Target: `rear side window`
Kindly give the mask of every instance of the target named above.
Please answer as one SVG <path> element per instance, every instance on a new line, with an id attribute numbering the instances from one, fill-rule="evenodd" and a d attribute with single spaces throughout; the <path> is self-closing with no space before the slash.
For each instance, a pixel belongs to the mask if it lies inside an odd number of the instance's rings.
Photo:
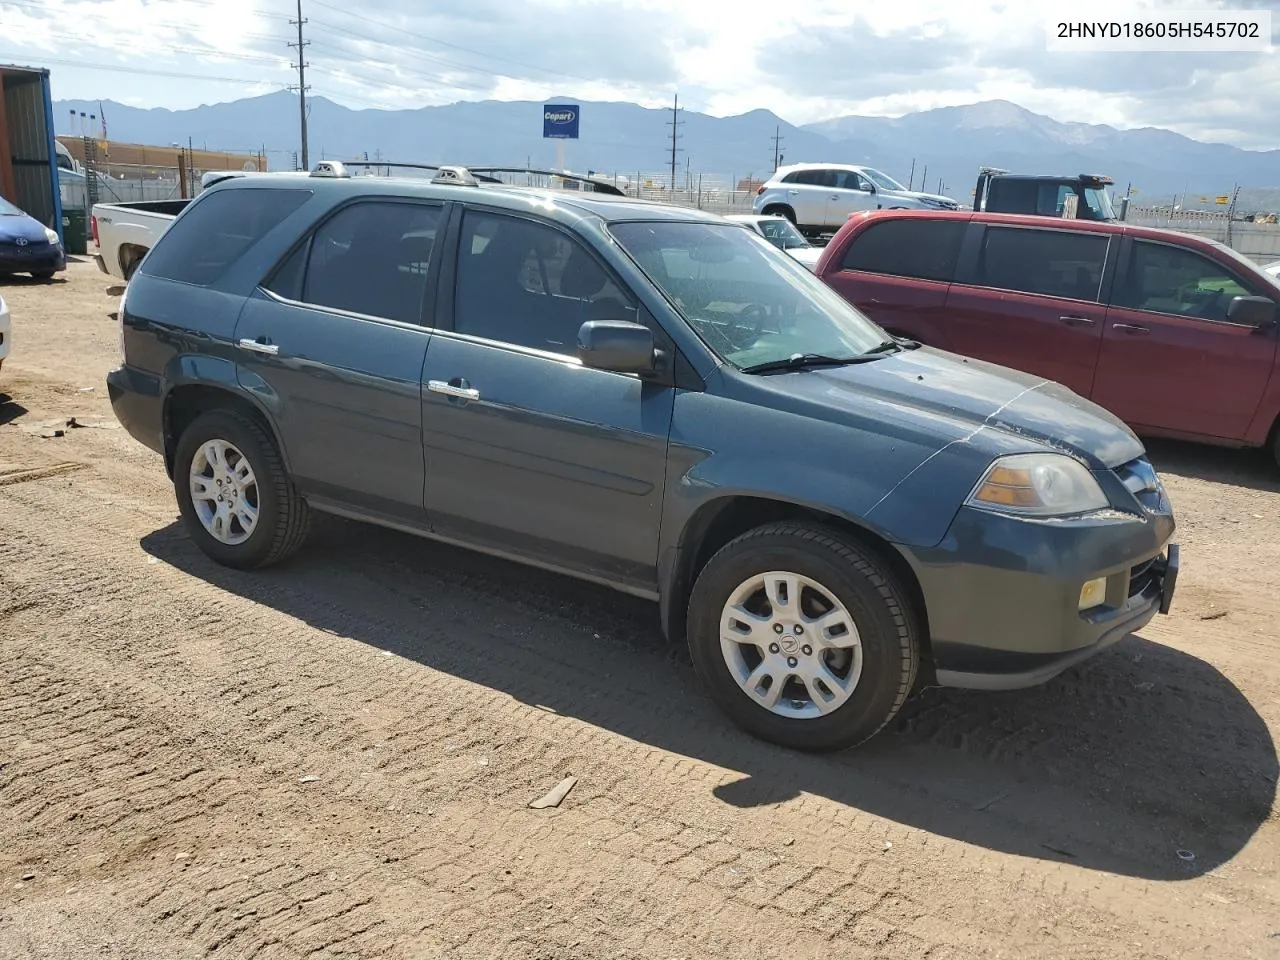
<path id="1" fill-rule="evenodd" d="M 364 201 L 345 207 L 317 228 L 309 245 L 302 246 L 287 259 L 269 283 L 267 288 L 285 298 L 311 305 L 415 324 L 421 322 L 429 268 L 443 209 L 439 206 L 390 201 Z"/>
<path id="2" fill-rule="evenodd" d="M 312 195 L 311 191 L 298 189 L 255 189 L 222 189 L 199 199 L 182 218 L 176 229 L 169 229 L 147 257 L 141 271 L 146 275 L 206 287 L 219 280 L 235 262 L 267 233 L 303 205 Z"/>
<path id="3" fill-rule="evenodd" d="M 841 265 L 841 269 L 928 280 L 948 282 L 952 279 L 963 235 L 968 225 L 967 221 L 900 219 L 874 224 L 857 235 L 846 252 Z"/>
<path id="4" fill-rule="evenodd" d="M 1078 300 L 1094 301 L 1098 299 L 1109 240 L 1107 236 L 1081 232 L 1024 228 L 987 227 L 974 281 L 978 285 L 1014 291 Z"/>

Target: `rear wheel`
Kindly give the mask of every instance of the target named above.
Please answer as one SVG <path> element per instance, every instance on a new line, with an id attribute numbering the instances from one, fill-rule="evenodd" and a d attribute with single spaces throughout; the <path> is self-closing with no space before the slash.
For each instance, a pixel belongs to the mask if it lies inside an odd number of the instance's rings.
<path id="1" fill-rule="evenodd" d="M 179 508 L 193 540 L 212 559 L 231 568 L 250 569 L 278 563 L 296 551 L 305 538 L 309 519 L 308 507 L 294 487 L 271 437 L 257 421 L 231 410 L 216 410 L 200 415 L 182 434 L 176 447 L 173 476 Z"/>
<path id="2" fill-rule="evenodd" d="M 31 275 L 34 279 L 44 281 L 49 281 L 53 279 L 55 275 L 55 271 L 33 271 Z"/>
<path id="3" fill-rule="evenodd" d="M 693 589 L 688 616 L 688 635 L 694 664 L 714 700 L 741 728 L 763 739 L 800 750 L 827 751 L 851 747 L 873 736 L 898 713 L 914 682 L 920 658 L 916 619 L 907 594 L 887 566 L 869 550 L 830 528 L 782 522 L 751 530 L 721 549 L 702 570 Z"/>
<path id="4" fill-rule="evenodd" d="M 771 205 L 763 211 L 763 215 L 783 216 L 794 225 L 796 224 L 796 216 L 794 211 L 790 206 L 784 205 Z"/>

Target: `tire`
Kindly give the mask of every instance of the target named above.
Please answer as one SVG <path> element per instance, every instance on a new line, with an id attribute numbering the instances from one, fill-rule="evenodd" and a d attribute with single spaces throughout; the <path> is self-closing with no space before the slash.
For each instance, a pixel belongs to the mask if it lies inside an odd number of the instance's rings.
<path id="1" fill-rule="evenodd" d="M 140 262 L 141 258 L 135 258 L 122 268 L 123 278 L 127 284 L 131 280 Z"/>
<path id="2" fill-rule="evenodd" d="M 840 750 L 860 744 L 879 732 L 899 712 L 914 684 L 919 664 L 920 646 L 916 614 L 908 594 L 885 563 L 867 549 L 834 530 L 816 525 L 787 522 L 767 525 L 745 533 L 718 551 L 697 576 L 688 610 L 688 636 L 693 664 L 712 698 L 735 724 L 756 737 L 785 747 L 812 752 Z M 807 632 L 797 636 L 792 625 L 779 635 L 777 619 L 788 620 L 781 604 L 769 610 L 749 641 L 721 640 L 731 629 L 722 630 L 722 616 L 755 578 L 777 571 L 802 579 L 799 605 L 812 604 L 823 592 L 844 610 L 831 610 L 834 618 L 852 620 L 853 634 L 838 635 L 823 654 L 822 630 L 812 620 L 821 618 L 821 608 L 802 609 L 793 623 L 808 624 Z M 747 693 L 741 676 L 757 677 L 761 671 L 785 677 L 770 708 Z M 794 666 L 811 673 L 803 685 L 787 672 Z M 748 603 L 752 613 L 759 616 L 763 593 L 756 593 Z M 767 700 L 776 687 L 770 684 L 756 696 Z M 820 708 L 815 697 L 821 695 L 826 706 Z M 818 642 L 798 646 L 805 639 Z"/>
<path id="3" fill-rule="evenodd" d="M 41 281 L 52 281 L 55 275 L 55 271 L 42 271 L 38 272 L 32 272 L 31 276 L 35 279 Z"/>
<path id="4" fill-rule="evenodd" d="M 790 206 L 782 205 L 772 205 L 763 210 L 763 215 L 780 215 L 790 221 L 793 226 L 796 225 L 796 216 L 794 211 Z"/>
<path id="5" fill-rule="evenodd" d="M 199 415 L 178 439 L 173 470 L 175 492 L 179 507 L 191 537 L 204 553 L 220 564 L 237 569 L 253 569 L 279 563 L 294 553 L 304 542 L 309 524 L 309 510 L 284 468 L 280 454 L 268 432 L 256 421 L 233 410 L 215 410 Z M 252 497 L 247 489 L 238 507 L 256 507 L 256 520 L 248 530 L 233 505 L 225 507 L 194 495 L 193 464 L 209 481 L 209 492 L 217 492 L 211 483 L 240 468 L 240 458 L 247 462 L 253 481 Z M 219 538 L 205 522 L 212 508 L 224 513 L 224 538 Z M 224 444 L 222 460 L 228 467 L 227 473 L 212 465 L 206 451 L 217 444 Z"/>

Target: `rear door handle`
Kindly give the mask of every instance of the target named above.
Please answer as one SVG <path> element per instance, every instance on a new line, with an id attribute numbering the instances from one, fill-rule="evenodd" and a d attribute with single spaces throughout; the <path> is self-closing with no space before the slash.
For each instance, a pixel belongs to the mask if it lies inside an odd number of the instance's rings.
<path id="1" fill-rule="evenodd" d="M 451 397 L 473 401 L 479 399 L 480 395 L 477 389 L 461 385 L 455 385 L 444 381 L 432 380 L 428 382 L 428 391 Z"/>
<path id="2" fill-rule="evenodd" d="M 1067 315 L 1059 317 L 1059 321 L 1070 326 L 1084 325 L 1089 326 L 1095 325 L 1096 321 L 1090 318 L 1079 316 Z"/>
<path id="3" fill-rule="evenodd" d="M 1117 323 L 1112 325 L 1113 330 L 1120 331 L 1132 336 L 1138 336 L 1150 334 L 1149 328 L 1138 325 Z"/>
<path id="4" fill-rule="evenodd" d="M 262 342 L 263 338 L 258 340 L 243 338 L 238 341 L 238 346 L 242 349 L 252 352 L 272 356 L 278 355 L 279 351 L 278 345 Z"/>

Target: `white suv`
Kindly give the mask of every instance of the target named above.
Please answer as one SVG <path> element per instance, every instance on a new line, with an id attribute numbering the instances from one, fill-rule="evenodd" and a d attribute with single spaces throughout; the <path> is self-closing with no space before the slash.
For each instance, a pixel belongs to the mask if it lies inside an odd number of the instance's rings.
<path id="1" fill-rule="evenodd" d="M 881 209 L 910 209 L 959 210 L 961 205 L 952 198 L 912 191 L 878 170 L 862 166 L 824 163 L 782 166 L 758 190 L 752 206 L 755 213 L 785 216 L 807 234 L 837 231 L 853 213 Z"/>

